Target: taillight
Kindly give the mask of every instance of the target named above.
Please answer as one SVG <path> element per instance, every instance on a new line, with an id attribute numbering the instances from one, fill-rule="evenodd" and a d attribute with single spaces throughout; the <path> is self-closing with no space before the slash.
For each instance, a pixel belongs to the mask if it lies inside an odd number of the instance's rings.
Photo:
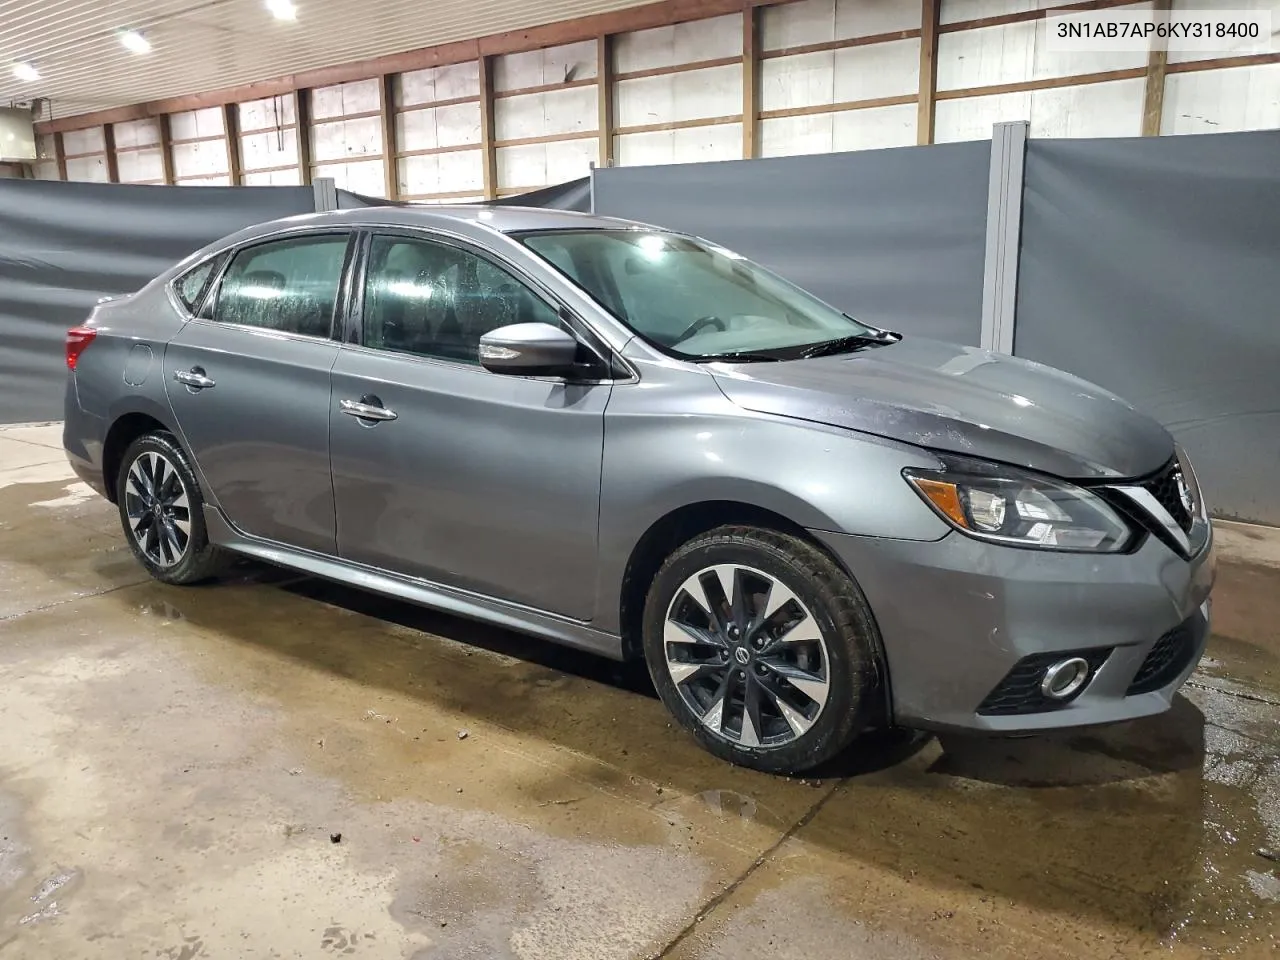
<path id="1" fill-rule="evenodd" d="M 97 334 L 97 329 L 86 326 L 76 326 L 67 331 L 65 351 L 66 362 L 68 369 L 74 371 L 80 356 L 94 340 Z"/>

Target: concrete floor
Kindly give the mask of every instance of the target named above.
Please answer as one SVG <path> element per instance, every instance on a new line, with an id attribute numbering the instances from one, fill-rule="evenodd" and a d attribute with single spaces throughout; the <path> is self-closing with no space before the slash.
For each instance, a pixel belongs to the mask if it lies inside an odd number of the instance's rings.
<path id="1" fill-rule="evenodd" d="M 669 724 L 660 705 L 631 672 L 518 636 L 259 567 L 207 588 L 168 588 L 147 580 L 126 549 L 113 509 L 70 478 L 54 426 L 0 430 L 0 959 L 362 957 L 367 958 L 594 960 L 618 958 L 1034 958 L 1275 956 L 1280 947 L 1280 866 L 1256 851 L 1280 846 L 1280 535 L 1255 528 L 1225 525 L 1211 654 L 1168 716 L 1049 740 L 961 742 L 888 738 L 823 779 L 795 781 L 743 771 L 713 760 Z"/>

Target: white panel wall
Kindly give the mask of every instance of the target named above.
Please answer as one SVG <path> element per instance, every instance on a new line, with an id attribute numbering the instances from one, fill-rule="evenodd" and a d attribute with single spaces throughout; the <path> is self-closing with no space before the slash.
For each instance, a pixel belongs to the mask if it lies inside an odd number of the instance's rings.
<path id="1" fill-rule="evenodd" d="M 1280 63 L 1169 75 L 1166 79 L 1161 130 L 1163 134 L 1217 133 L 1280 128 Z"/>
<path id="2" fill-rule="evenodd" d="M 297 132 L 295 128 L 285 128 L 244 135 L 241 139 L 241 163 L 243 181 L 249 185 L 298 185 L 300 181 Z"/>
<path id="3" fill-rule="evenodd" d="M 174 114 L 170 118 L 170 135 L 174 142 L 171 148 L 175 180 L 185 186 L 230 184 L 223 109 L 216 107 Z M 211 137 L 215 138 L 185 143 L 180 141 Z"/>
<path id="4" fill-rule="evenodd" d="M 290 94 L 247 102 L 239 105 L 239 126 L 242 133 L 287 127 L 297 124 L 295 95 Z"/>
<path id="5" fill-rule="evenodd" d="M 149 182 L 164 182 L 164 164 L 160 142 L 160 123 L 158 118 L 149 118 L 136 121 L 113 124 L 113 135 L 117 153 L 116 160 L 119 183 Z"/>
<path id="6" fill-rule="evenodd" d="M 801 116 L 766 119 L 761 122 L 761 138 L 760 151 L 762 156 L 779 156 L 860 150 L 912 145 L 917 142 L 917 105 L 909 104 Z"/>
<path id="7" fill-rule="evenodd" d="M 43 180 L 59 180 L 60 176 L 56 159 L 56 147 L 55 136 L 50 134 L 37 135 L 37 150 L 38 160 L 34 168 L 36 178 Z"/>
<path id="8" fill-rule="evenodd" d="M 397 165 L 399 194 L 409 197 L 463 191 L 482 192 L 481 123 L 479 63 L 474 61 L 402 74 L 395 81 L 396 117 L 396 142 L 401 153 L 426 150 L 442 152 L 399 158 Z M 470 102 L 448 103 L 470 97 Z M 447 106 L 432 106 L 443 101 Z"/>
<path id="9" fill-rule="evenodd" d="M 909 39 L 764 60 L 761 69 L 761 109 L 765 111 L 918 94 L 920 39 Z"/>
<path id="10" fill-rule="evenodd" d="M 742 157 L 742 125 L 738 120 L 712 125 L 695 125 L 698 120 L 741 116 L 742 105 L 742 70 L 739 64 L 616 80 L 613 88 L 615 123 L 619 130 L 613 155 L 620 164 L 650 164 L 735 159 Z M 614 69 L 619 76 L 634 72 L 683 67 L 696 62 L 742 56 L 742 16 L 737 14 L 617 36 L 614 42 Z M 682 124 L 680 129 L 627 132 L 627 128 L 661 125 Z"/>
<path id="11" fill-rule="evenodd" d="M 944 24 L 1026 12 L 1065 5 L 1059 0 L 942 0 L 939 21 Z"/>
<path id="12" fill-rule="evenodd" d="M 1176 12 L 1193 12 L 1216 11 L 1226 12 L 1245 11 L 1270 11 L 1272 31 L 1280 31 L 1280 0 L 1173 0 L 1171 9 Z M 1255 40 L 1224 40 L 1225 49 L 1213 51 L 1170 50 L 1168 56 L 1169 63 L 1175 63 L 1211 59 L 1226 56 L 1240 56 L 1273 52 L 1280 48 L 1280 43 L 1276 45 L 1278 35 L 1260 37 Z"/>
<path id="13" fill-rule="evenodd" d="M 501 188 L 536 188 L 560 183 L 588 175 L 590 163 L 598 157 L 598 141 L 594 137 L 584 140 L 557 141 L 497 148 L 498 181 Z"/>
<path id="14" fill-rule="evenodd" d="M 891 33 L 921 28 L 921 3 L 910 0 L 804 0 L 800 2 L 765 8 L 762 12 L 761 33 L 762 48 L 767 51 Z"/>
<path id="15" fill-rule="evenodd" d="M 63 136 L 63 143 L 66 160 L 67 178 L 72 181 L 107 182 L 109 177 L 105 154 L 105 140 L 103 127 L 93 127 L 83 130 L 67 132 Z"/>
<path id="16" fill-rule="evenodd" d="M 619 35 L 614 39 L 614 67 L 619 74 L 674 66 L 741 55 L 742 49 L 742 22 L 740 14 L 730 15 Z"/>
<path id="17" fill-rule="evenodd" d="M 182 140 L 223 135 L 225 133 L 223 111 L 219 108 L 215 107 L 173 114 L 170 118 L 170 135 L 173 140 Z"/>
<path id="18" fill-rule="evenodd" d="M 1100 51 L 1069 52 L 1048 49 L 1047 20 L 1032 21 L 940 34 L 937 62 L 937 87 L 939 91 L 997 85 L 1135 68 L 1145 69 L 1148 59 L 1147 52 Z M 1134 4 L 1133 9 L 1149 9 L 1150 3 Z"/>
<path id="19" fill-rule="evenodd" d="M 1102 137 L 1140 136 L 1145 84 L 1143 78 L 941 101 L 936 105 L 935 142 L 990 139 L 992 125 L 997 122 L 1029 120 L 1031 137 Z"/>
<path id="20" fill-rule="evenodd" d="M 617 162 L 621 165 L 647 165 L 737 159 L 742 157 L 742 123 L 730 123 L 725 125 L 696 127 L 675 130 L 621 135 L 615 138 Z"/>
<path id="21" fill-rule="evenodd" d="M 596 50 L 595 40 L 496 57 L 493 68 L 494 91 L 499 92 L 551 85 L 597 77 Z"/>

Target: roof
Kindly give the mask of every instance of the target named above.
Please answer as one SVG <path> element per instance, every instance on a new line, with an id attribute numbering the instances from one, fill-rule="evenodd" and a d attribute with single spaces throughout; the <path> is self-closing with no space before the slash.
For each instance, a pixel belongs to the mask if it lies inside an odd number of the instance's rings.
<path id="1" fill-rule="evenodd" d="M 303 215 L 274 222 L 278 225 L 304 222 L 313 224 L 334 223 L 352 223 L 434 227 L 442 227 L 462 223 L 478 225 L 503 233 L 537 230 L 576 229 L 625 229 L 640 226 L 632 221 L 598 216 L 579 212 L 517 206 L 449 205 L 401 206 L 377 206 Z"/>

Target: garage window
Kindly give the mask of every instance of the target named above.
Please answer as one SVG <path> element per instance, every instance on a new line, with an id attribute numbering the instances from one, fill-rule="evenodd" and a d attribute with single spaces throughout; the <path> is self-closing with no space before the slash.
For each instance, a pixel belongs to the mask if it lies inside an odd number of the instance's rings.
<path id="1" fill-rule="evenodd" d="M 309 336 L 326 338 L 330 336 L 348 242 L 346 234 L 288 238 L 254 246 L 237 253 L 221 282 L 214 311 L 214 321 Z"/>

